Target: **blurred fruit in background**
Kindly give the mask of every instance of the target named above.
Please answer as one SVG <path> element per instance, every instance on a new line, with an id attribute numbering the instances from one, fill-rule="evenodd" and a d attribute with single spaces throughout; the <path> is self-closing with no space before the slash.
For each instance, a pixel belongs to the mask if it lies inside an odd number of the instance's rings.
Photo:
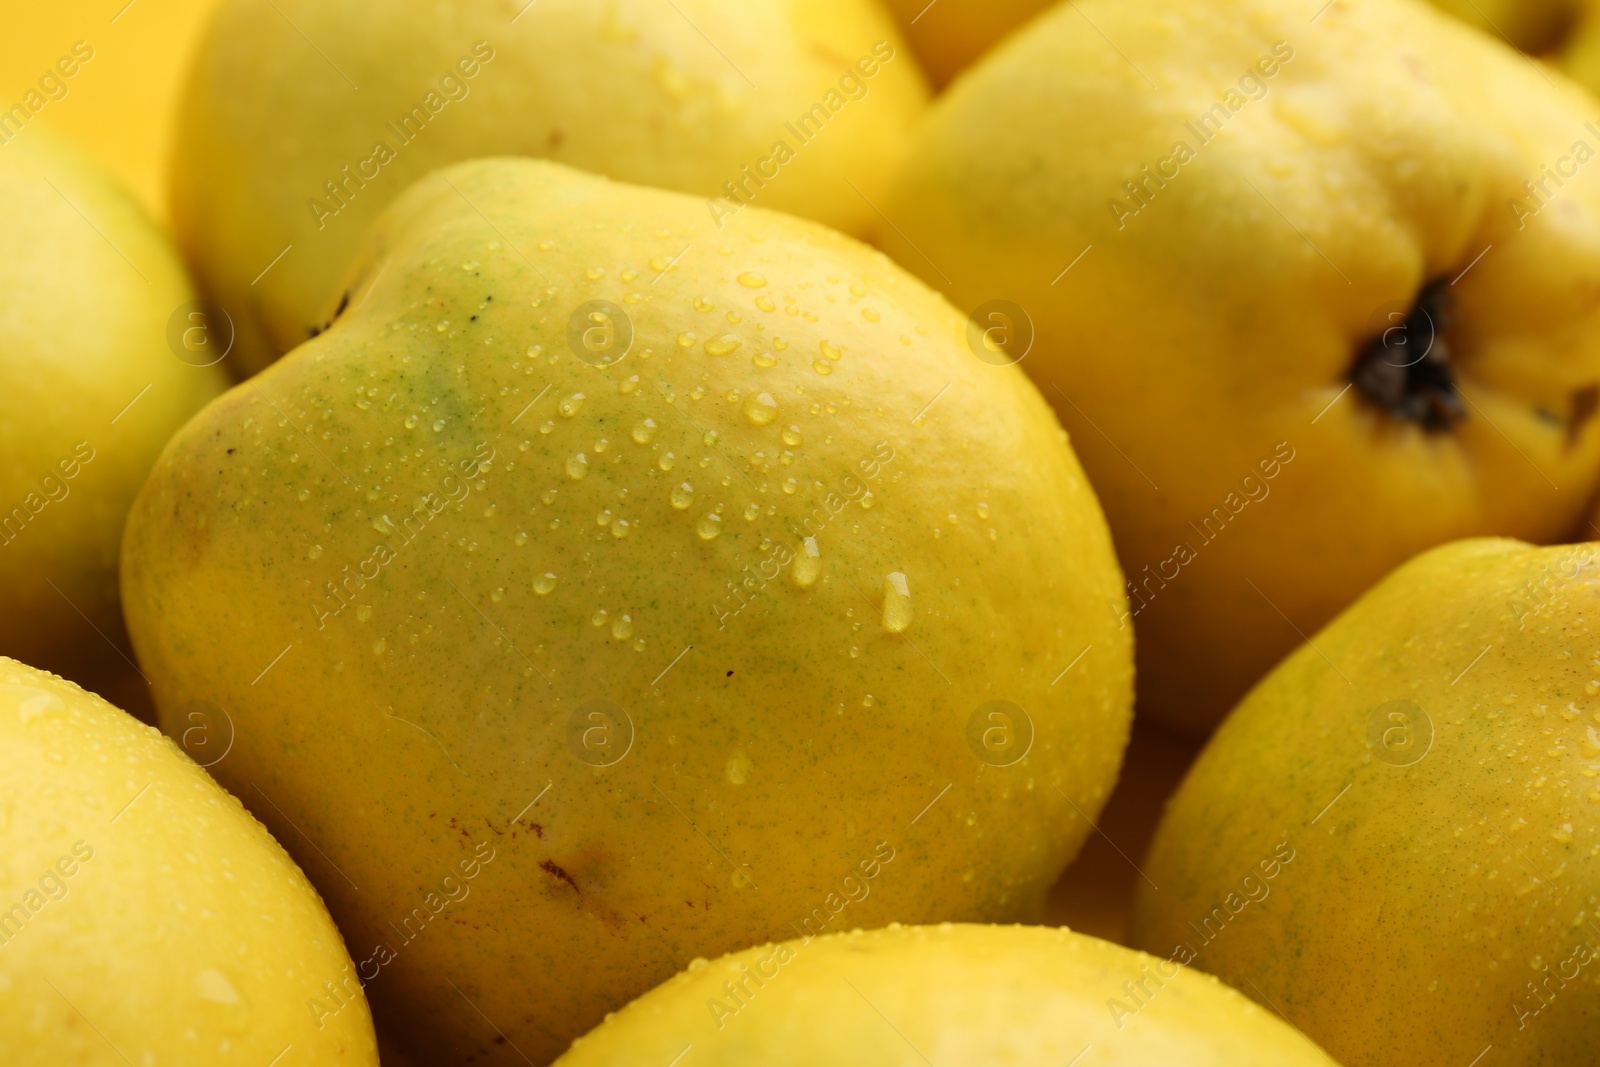
<path id="1" fill-rule="evenodd" d="M 1133 944 L 1164 955 L 1187 945 L 1196 965 L 1274 1007 L 1348 1066 L 1462 1067 L 1493 1046 L 1493 1062 L 1511 1067 L 1590 1062 L 1600 1034 L 1600 924 L 1600 832 L 1593 814 L 1600 799 L 1600 675 L 1594 607 L 1600 588 L 1600 544 L 1536 548 L 1506 539 L 1447 544 L 1403 565 L 1289 657 L 1251 692 L 1215 734 L 1172 802 L 1144 865 L 1155 886 L 1139 881 Z"/>
<path id="2" fill-rule="evenodd" d="M 883 247 L 968 311 L 1010 302 L 1012 327 L 1035 338 L 1023 363 L 1069 429 L 1106 509 L 1129 584 L 1141 713 L 1202 733 L 1281 656 L 1399 562 L 1432 545 L 1473 534 L 1503 533 L 1545 543 L 1573 536 L 1600 477 L 1600 185 L 1571 178 L 1600 154 L 1592 97 L 1499 44 L 1420 3 L 1330 4 L 1312 24 L 1300 2 L 1252 0 L 1219 17 L 1213 7 L 1167 0 L 1138 6 L 1088 0 L 1049 11 L 973 68 L 936 103 L 884 209 Z"/>
<path id="3" fill-rule="evenodd" d="M 1557 51 L 1567 42 L 1573 30 L 1595 6 L 1594 0 L 1432 0 L 1435 6 L 1524 52 L 1542 54 Z"/>
<path id="4" fill-rule="evenodd" d="M 41 126 L 29 122 L 0 146 L 0 493 L 0 653 L 18 657 L 97 688 L 117 673 L 133 670 L 118 608 L 118 560 L 125 515 L 167 438 L 223 388 L 226 378 L 210 347 L 185 347 L 185 335 L 194 336 L 194 294 L 171 245 L 127 193 L 80 152 Z"/>
<path id="5" fill-rule="evenodd" d="M 1004 37 L 1034 16 L 1054 4 L 1056 0 L 887 0 L 888 5 L 934 84 L 942 87 Z"/>
<path id="6" fill-rule="evenodd" d="M 0 656 L 0 875 L 0 1061 L 11 1067 L 75 1064 L 269 1064 L 292 1047 L 294 1062 L 314 1067 L 377 1067 L 371 1018 L 349 955 L 314 888 L 262 826 L 167 738 L 70 683 Z"/>
<path id="7" fill-rule="evenodd" d="M 361 958 L 388 942 L 397 956 L 369 988 L 377 1016 L 432 1062 L 522 1062 L 484 1023 L 485 1015 L 537 1061 L 694 958 L 744 947 L 806 922 L 829 929 L 907 921 L 1037 919 L 1049 888 L 1085 839 L 1115 780 L 1131 715 L 1132 629 L 1118 624 L 1121 581 L 1104 521 L 1060 427 L 1030 381 L 974 337 L 960 314 L 878 252 L 810 222 L 753 208 L 716 227 L 697 198 L 619 183 L 539 160 L 487 160 L 443 169 L 410 189 L 375 225 L 350 278 L 348 307 L 325 333 L 211 406 L 172 441 L 130 520 L 123 556 L 128 621 L 170 734 L 191 700 L 227 708 L 241 739 L 214 774 L 248 797 L 258 781 L 276 805 L 258 810 L 313 872 Z M 480 843 L 494 858 L 446 920 L 404 936 L 393 927 Z"/>
<path id="8" fill-rule="evenodd" d="M 724 1065 L 871 1067 L 886 1064 L 1006 1064 L 1021 1067 L 1059 1067 L 1079 1060 L 1137 1067 L 1219 1067 L 1257 1063 L 1280 1067 L 1328 1067 L 1329 1057 L 1284 1022 L 1215 979 L 1161 959 L 1062 929 L 944 924 L 937 927 L 899 927 L 771 943 L 708 962 L 702 959 L 615 1014 L 575 1044 L 556 1067 L 611 1067 L 618 1064 L 666 1064 L 692 1046 L 697 1063 Z"/>
<path id="9" fill-rule="evenodd" d="M 156 219 L 167 218 L 166 174 L 179 89 L 203 24 L 221 0 L 61 0 L 53 3 L 14 4 L 7 8 L 0 50 L 0 108 L 10 108 L 36 91 L 42 104 L 32 119 L 77 142 L 99 165 L 114 174 Z M 64 57 L 75 58 L 86 53 L 92 56 L 73 76 L 63 76 L 57 64 Z"/>
<path id="10" fill-rule="evenodd" d="M 1490 35 L 1544 60 L 1594 91 L 1600 92 L 1600 3 L 1595 0 L 1432 0 L 1436 5 Z"/>
<path id="11" fill-rule="evenodd" d="M 1129 944 L 1128 929 L 1136 885 L 1146 877 L 1139 869 L 1169 797 L 1175 792 L 1202 745 L 1195 737 L 1174 730 L 1150 718 L 1138 718 L 1135 722 L 1117 784 L 1077 857 L 1052 888 L 1043 921 L 1120 944 Z"/>
<path id="12" fill-rule="evenodd" d="M 750 203 L 817 219 L 850 234 L 863 232 L 928 94 L 923 74 L 888 16 L 874 0 L 622 0 L 602 5 L 586 0 L 498 0 L 476 4 L 398 3 L 378 17 L 363 0 L 230 0 L 200 49 L 184 97 L 171 199 L 179 241 L 209 295 L 228 309 L 240 326 L 240 355 L 246 370 L 258 370 L 326 325 L 321 313 L 367 226 L 411 181 L 444 164 L 473 157 L 523 155 L 547 158 L 608 176 L 704 196 L 706 218 L 722 222 Z"/>

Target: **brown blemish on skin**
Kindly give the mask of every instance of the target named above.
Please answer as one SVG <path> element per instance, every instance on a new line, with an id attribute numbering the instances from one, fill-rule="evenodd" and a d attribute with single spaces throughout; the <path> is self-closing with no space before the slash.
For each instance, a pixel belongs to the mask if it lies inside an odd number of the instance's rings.
<path id="1" fill-rule="evenodd" d="M 569 884 L 580 896 L 582 892 L 569 874 L 552 860 L 540 861 L 540 868 Z"/>
<path id="2" fill-rule="evenodd" d="M 1568 420 L 1567 433 L 1567 445 L 1569 449 L 1575 445 L 1584 425 L 1600 411 L 1600 385 L 1591 384 L 1574 391 L 1571 396 L 1572 410 Z"/>

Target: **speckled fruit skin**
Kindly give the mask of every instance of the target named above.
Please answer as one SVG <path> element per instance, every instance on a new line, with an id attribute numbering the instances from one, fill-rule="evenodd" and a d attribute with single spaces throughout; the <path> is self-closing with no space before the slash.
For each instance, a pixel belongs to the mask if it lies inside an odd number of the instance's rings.
<path id="1" fill-rule="evenodd" d="M 735 182 L 760 206 L 804 215 L 853 234 L 863 234 L 930 90 L 889 14 L 874 0 L 449 0 L 392 0 L 378 19 L 364 0 L 228 0 L 199 48 L 180 114 L 171 186 L 174 227 L 202 285 L 240 321 L 240 359 L 253 372 L 301 343 L 326 320 L 317 314 L 379 212 L 413 181 L 448 163 L 496 155 L 537 156 L 624 180 L 720 199 Z M 803 130 L 803 115 L 824 108 Z"/>
<path id="2" fill-rule="evenodd" d="M 258 813 L 290 839 L 365 961 L 376 1013 L 432 1062 L 536 1063 L 691 960 L 783 936 L 819 908 L 831 927 L 1033 916 L 1114 782 L 1130 716 L 1131 628 L 1119 628 L 1120 578 L 1098 506 L 1050 410 L 1019 371 L 982 362 L 966 347 L 964 318 L 878 253 L 815 224 L 751 208 L 717 230 L 698 199 L 611 182 L 546 162 L 501 160 L 454 166 L 412 188 L 377 226 L 352 278 L 347 309 L 327 333 L 217 402 L 173 441 L 138 504 L 124 548 L 129 624 L 170 732 L 187 700 L 213 701 L 238 723 L 239 743 L 213 773 L 251 798 L 258 783 L 275 801 Z M 1024 759 L 1006 767 L 982 761 L 966 739 L 975 713 L 997 698 L 1022 706 L 1036 733 Z M 579 360 L 567 340 L 575 311 L 606 299 L 634 331 L 624 359 L 601 367 Z M 477 850 L 491 852 L 465 896 L 419 933 L 402 920 Z M 615 701 L 633 725 L 584 719 L 595 699 Z M 863 881 L 880 849 L 898 857 Z"/>
<path id="3" fill-rule="evenodd" d="M 1171 803 L 1143 868 L 1160 891 L 1140 885 L 1132 943 L 1165 956 L 1185 944 L 1197 953 L 1194 964 L 1273 1006 L 1347 1065 L 1466 1065 L 1492 1044 L 1487 1061 L 1510 1066 L 1590 1063 L 1600 1036 L 1600 920 L 1600 840 L 1594 815 L 1600 800 L 1600 638 L 1592 623 L 1600 582 L 1600 544 L 1535 548 L 1510 540 L 1481 538 L 1436 548 L 1397 570 L 1281 664 L 1223 723 Z"/>
<path id="4" fill-rule="evenodd" d="M 936 0 L 887 0 L 887 4 L 933 82 L 942 87 L 1007 35 L 1053 4 L 1056 0 Z"/>
<path id="5" fill-rule="evenodd" d="M 340 935 L 312 886 L 260 823 L 164 736 L 69 682 L 0 656 L 0 989 L 0 1061 L 11 1067 L 165 1065 L 176 1067 L 260 1067 L 290 1048 L 293 1061 L 317 1067 L 378 1067 L 371 1018 Z M 312 1004 L 330 1007 L 320 1018 Z"/>
<path id="6" fill-rule="evenodd" d="M 122 668 L 123 662 L 97 633 L 120 637 L 117 571 L 121 535 L 128 508 L 169 436 L 225 387 L 222 368 L 189 366 L 168 348 L 168 320 L 195 295 L 171 244 L 119 185 L 70 145 L 34 123 L 0 147 L 0 652 L 96 685 L 106 680 L 108 662 Z"/>
<path id="7" fill-rule="evenodd" d="M 915 1067 L 919 1064 L 1005 1064 L 1017 1067 L 1060 1067 L 1073 1061 L 1135 1067 L 1233 1067 L 1240 1064 L 1271 1064 L 1275 1067 L 1328 1067 L 1328 1057 L 1278 1018 L 1213 978 L 1108 942 L 1059 928 L 944 924 L 843 933 L 753 948 L 710 962 L 699 960 L 580 1039 L 556 1067 L 658 1067 L 690 1047 L 682 1062 L 717 1067 L 752 1064 L 778 1067 L 825 1064 L 841 1067 Z M 1148 996 L 1141 1010 L 1119 1019 L 1107 1006 L 1130 1001 L 1124 983 L 1141 983 Z"/>
<path id="8" fill-rule="evenodd" d="M 1593 98 L 1563 78 L 1414 0 L 1323 6 L 1294 0 L 1081 0 L 1046 12 L 970 70 L 934 105 L 885 203 L 880 245 L 968 312 L 989 301 L 1010 300 L 1031 315 L 1038 339 L 1023 364 L 1068 427 L 1113 528 L 1139 633 L 1139 712 L 1202 735 L 1275 663 L 1389 571 L 1422 550 L 1468 536 L 1503 535 L 1541 544 L 1573 539 L 1600 480 L 1600 188 L 1577 167 L 1574 142 L 1600 156 Z M 1420 351 L 1448 352 L 1464 416 L 1445 431 L 1395 416 L 1351 382 L 1358 357 L 1383 337 L 1408 354 L 1379 357 L 1398 371 Z M 1426 287 L 1444 294 L 1449 306 L 1407 328 L 1408 313 Z M 1530 196 L 1528 181 L 1544 182 L 1550 196 Z"/>

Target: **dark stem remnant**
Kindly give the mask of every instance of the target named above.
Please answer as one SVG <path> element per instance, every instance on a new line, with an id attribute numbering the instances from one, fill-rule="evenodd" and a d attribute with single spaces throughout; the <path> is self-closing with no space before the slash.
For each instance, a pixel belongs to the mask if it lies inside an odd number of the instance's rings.
<path id="1" fill-rule="evenodd" d="M 1423 289 L 1403 321 L 1397 312 L 1390 323 L 1359 352 L 1350 375 L 1351 381 L 1366 398 L 1398 420 L 1415 422 L 1430 432 L 1445 432 L 1467 415 L 1451 366 L 1449 345 L 1445 337 L 1451 300 L 1444 280 L 1436 280 Z"/>
<path id="2" fill-rule="evenodd" d="M 575 892 L 581 895 L 581 891 L 572 877 L 562 868 L 553 861 L 549 859 L 539 862 L 539 867 L 548 873 L 565 882 L 573 888 Z"/>
<path id="3" fill-rule="evenodd" d="M 348 308 L 350 301 L 350 294 L 347 290 L 342 295 L 340 302 L 332 317 L 325 323 L 319 326 L 315 325 L 306 327 L 308 339 L 312 339 L 329 329 L 332 325 L 344 312 Z"/>

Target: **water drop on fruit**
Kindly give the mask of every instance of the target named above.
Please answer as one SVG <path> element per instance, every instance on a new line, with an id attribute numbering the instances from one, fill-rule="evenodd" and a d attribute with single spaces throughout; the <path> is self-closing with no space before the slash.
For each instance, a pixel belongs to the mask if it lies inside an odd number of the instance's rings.
<path id="1" fill-rule="evenodd" d="M 892 572 L 885 577 L 882 620 L 885 630 L 891 633 L 902 633 L 908 629 L 914 617 L 907 577 L 901 572 Z"/>
<path id="2" fill-rule="evenodd" d="M 802 588 L 808 588 L 814 584 L 820 575 L 822 567 L 819 547 L 815 537 L 807 537 L 803 541 L 799 552 L 794 559 L 791 572 L 795 584 Z"/>

